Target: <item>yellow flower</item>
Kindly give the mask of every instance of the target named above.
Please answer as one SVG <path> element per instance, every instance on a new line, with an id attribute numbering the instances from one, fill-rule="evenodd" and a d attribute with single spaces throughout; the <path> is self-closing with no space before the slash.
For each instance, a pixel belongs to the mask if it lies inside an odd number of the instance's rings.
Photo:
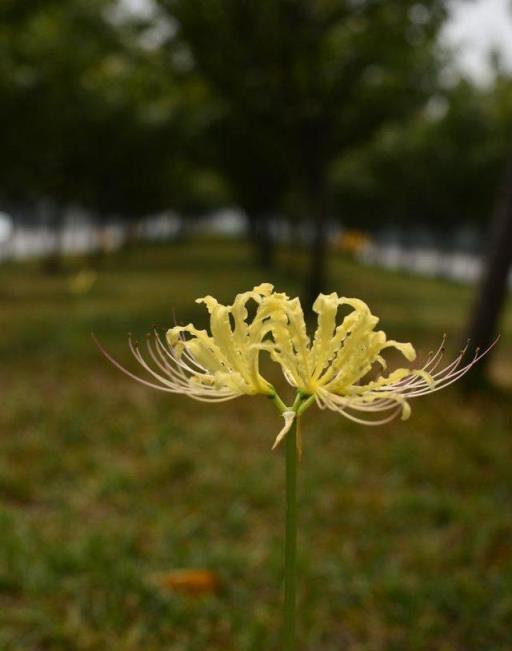
<path id="1" fill-rule="evenodd" d="M 273 360 L 279 363 L 288 382 L 298 390 L 299 399 L 296 403 L 294 411 L 299 415 L 315 401 L 319 407 L 334 410 L 358 423 L 378 425 L 388 422 L 400 414 L 405 421 L 411 414 L 409 399 L 436 391 L 459 379 L 481 356 L 477 352 L 471 362 L 461 366 L 466 349 L 451 363 L 442 370 L 437 371 L 444 349 L 442 344 L 421 369 L 401 368 L 372 380 L 366 377 L 375 370 L 375 364 L 386 370 L 386 362 L 381 353 L 388 348 L 395 348 L 411 363 L 417 356 L 412 345 L 387 339 L 385 332 L 376 329 L 379 319 L 371 313 L 367 305 L 359 299 L 339 297 L 336 293 L 319 295 L 312 308 L 318 316 L 318 324 L 312 343 L 307 333 L 302 307 L 298 298 L 290 299 L 284 294 L 271 294 L 263 300 L 271 316 L 272 342 L 263 343 L 261 347 L 269 351 Z M 285 436 L 293 421 L 290 415 L 277 439 L 276 444 Z M 350 308 L 350 312 L 338 323 L 338 310 L 344 307 Z"/>
<path id="2" fill-rule="evenodd" d="M 386 363 L 382 353 L 389 348 L 397 349 L 410 363 L 416 358 L 413 345 L 387 339 L 385 332 L 376 329 L 379 320 L 362 300 L 340 297 L 335 293 L 319 295 L 312 308 L 318 316 L 317 328 L 312 342 L 308 336 L 303 311 L 298 298 L 290 299 L 285 293 L 274 293 L 272 284 L 263 283 L 246 292 L 237 295 L 232 305 L 224 306 L 210 295 L 195 301 L 205 304 L 210 316 L 210 332 L 198 329 L 192 324 L 170 328 L 163 340 L 156 331 L 146 337 L 146 354 L 145 358 L 138 344 L 129 337 L 129 346 L 135 358 L 151 378 L 140 377 L 125 368 L 97 343 L 100 349 L 111 362 L 130 377 L 147 386 L 167 392 L 181 394 L 206 402 L 222 402 L 243 395 L 261 394 L 270 397 L 285 420 L 273 446 L 282 441 L 298 418 L 314 401 L 321 409 L 329 408 L 358 423 L 378 425 L 388 422 L 400 414 L 404 420 L 411 416 L 410 399 L 436 391 L 454 382 L 467 372 L 483 354 L 476 353 L 472 360 L 462 366 L 467 347 L 445 368 L 438 370 L 444 349 L 442 344 L 421 369 L 400 368 L 386 375 L 374 376 L 375 364 L 385 371 Z M 260 375 L 259 358 L 262 351 L 267 351 L 275 362 L 279 363 L 287 381 L 298 390 L 292 406 L 286 406 L 270 383 Z M 338 323 L 339 308 L 349 308 L 349 313 Z M 247 304 L 254 303 L 253 315 L 250 319 Z M 300 429 L 297 427 L 297 442 L 300 450 Z"/>
<path id="3" fill-rule="evenodd" d="M 267 331 L 265 311 L 262 307 L 262 301 L 274 290 L 272 285 L 265 283 L 236 296 L 233 305 L 224 306 L 211 296 L 197 299 L 196 303 L 204 303 L 210 314 L 210 334 L 205 330 L 199 330 L 192 324 L 174 327 L 168 330 L 164 341 L 156 332 L 146 337 L 147 354 L 145 359 L 138 344 L 129 338 L 130 349 L 137 361 L 153 379 L 152 381 L 139 377 L 123 367 L 98 344 L 101 350 L 111 362 L 132 378 L 148 386 L 171 393 L 185 394 L 194 399 L 209 402 L 219 402 L 232 399 L 242 395 L 264 394 L 273 397 L 275 393 L 273 387 L 260 375 L 259 366 L 260 344 Z M 257 305 L 254 317 L 250 322 L 247 305 L 251 300 Z"/>

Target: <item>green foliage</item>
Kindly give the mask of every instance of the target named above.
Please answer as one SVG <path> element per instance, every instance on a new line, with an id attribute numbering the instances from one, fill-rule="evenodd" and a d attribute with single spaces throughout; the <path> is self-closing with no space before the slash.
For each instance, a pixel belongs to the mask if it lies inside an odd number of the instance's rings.
<path id="1" fill-rule="evenodd" d="M 80 169 L 84 164 L 82 158 L 86 150 L 93 147 L 89 124 L 94 118 L 96 97 L 87 90 L 87 77 L 96 64 L 119 46 L 119 35 L 103 18 L 100 10 L 105 7 L 105 1 L 61 3 L 48 0 L 34 3 L 30 11 L 19 10 L 11 3 L 2 6 L 0 45 L 4 80 L 1 123 L 3 151 L 1 177 L 4 191 L 16 197 L 29 198 L 47 196 L 64 203 L 70 200 L 81 198 L 82 188 Z"/>
<path id="2" fill-rule="evenodd" d="M 436 87 L 440 60 L 435 44 L 438 31 L 446 15 L 445 2 L 362 3 L 308 0 L 265 0 L 255 3 L 232 0 L 161 0 L 160 4 L 176 22 L 177 32 L 172 41 L 179 39 L 191 62 L 223 104 L 224 115 L 219 126 L 223 145 L 220 155 L 220 162 L 241 202 L 250 211 L 276 209 L 286 193 L 299 190 L 309 201 L 316 200 L 318 176 L 322 177 L 333 159 L 352 144 L 368 141 L 375 129 L 390 119 L 397 120 L 421 105 Z"/>
<path id="3" fill-rule="evenodd" d="M 489 213 L 500 170 L 510 144 L 511 82 L 496 64 L 496 83 L 481 89 L 464 79 L 448 87 L 442 73 L 451 56 L 439 47 L 438 34 L 447 16 L 448 3 L 437 0 L 376 1 L 328 0 L 157 0 L 154 12 L 142 17 L 121 12 L 115 0 L 39 0 L 27 3 L 5 0 L 0 6 L 0 199 L 4 202 L 51 200 L 56 207 L 78 202 L 100 218 L 114 214 L 127 220 L 170 208 L 190 216 L 233 203 L 243 208 L 252 221 L 278 213 L 291 221 L 303 218 L 325 224 L 326 215 L 339 216 L 344 223 L 371 227 L 386 222 L 444 224 L 481 223 Z"/>
<path id="4" fill-rule="evenodd" d="M 469 223 L 482 227 L 490 216 L 497 188 L 510 152 L 512 127 L 512 83 L 505 77 L 500 77 L 492 87 L 478 88 L 464 80 L 435 97 L 429 106 L 409 121 L 382 129 L 368 146 L 350 151 L 347 155 L 340 157 L 333 169 L 332 178 L 340 202 L 348 206 L 347 222 L 375 227 L 384 223 L 421 224 L 443 229 Z"/>
<path id="5" fill-rule="evenodd" d="M 130 218 L 170 207 L 181 208 L 183 203 L 218 204 L 223 189 L 208 193 L 201 189 L 197 193 L 195 181 L 183 180 L 183 169 L 191 170 L 190 136 L 198 131 L 206 111 L 189 109 L 204 102 L 204 91 L 193 77 L 182 81 L 175 77 L 160 50 L 140 44 L 144 28 L 135 21 L 114 17 L 112 0 L 57 2 L 42 0 L 31 6 L 30 11 L 18 9 L 16 4 L 8 3 L 1 7 L 0 50 L 0 119 L 3 150 L 0 166 L 0 195 L 11 200 L 35 200 L 48 197 L 58 204 L 79 203 L 100 215 L 116 214 Z M 196 164 L 191 174 L 203 171 Z M 222 188 L 221 182 L 209 185 Z"/>

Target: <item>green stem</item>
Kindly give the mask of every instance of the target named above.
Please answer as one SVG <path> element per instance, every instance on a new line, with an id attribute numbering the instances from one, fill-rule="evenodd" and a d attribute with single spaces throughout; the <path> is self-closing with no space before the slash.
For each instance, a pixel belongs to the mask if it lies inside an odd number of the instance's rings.
<path id="1" fill-rule="evenodd" d="M 295 651 L 296 647 L 296 573 L 297 527 L 297 430 L 299 417 L 297 417 L 286 437 L 286 513 L 285 546 L 284 623 L 284 651 Z"/>

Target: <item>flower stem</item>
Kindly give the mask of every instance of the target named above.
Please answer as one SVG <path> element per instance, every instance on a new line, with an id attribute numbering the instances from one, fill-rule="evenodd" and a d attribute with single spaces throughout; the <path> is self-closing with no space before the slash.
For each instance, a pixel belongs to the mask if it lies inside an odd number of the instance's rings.
<path id="1" fill-rule="evenodd" d="M 286 515 L 285 538 L 285 571 L 284 594 L 284 651 L 295 651 L 296 647 L 296 573 L 297 525 L 297 429 L 300 425 L 297 417 L 286 437 Z"/>

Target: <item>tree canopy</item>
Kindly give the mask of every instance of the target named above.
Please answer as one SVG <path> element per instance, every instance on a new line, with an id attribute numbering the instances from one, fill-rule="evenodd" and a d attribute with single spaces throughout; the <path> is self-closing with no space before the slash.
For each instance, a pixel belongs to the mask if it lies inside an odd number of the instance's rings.
<path id="1" fill-rule="evenodd" d="M 291 221 L 308 220 L 312 225 L 311 293 L 323 286 L 327 224 L 334 218 L 353 226 L 373 228 L 386 223 L 439 225 L 484 222 L 509 140 L 512 95 L 510 78 L 497 66 L 496 82 L 482 88 L 464 79 L 447 83 L 445 71 L 451 55 L 440 47 L 438 35 L 450 5 L 442 0 L 362 0 L 156 0 L 145 15 L 126 14 L 115 0 L 35 0 L 29 4 L 6 0 L 0 5 L 0 201 L 36 201 L 49 198 L 58 207 L 78 202 L 100 218 L 113 214 L 129 220 L 170 208 L 190 217 L 223 205 L 236 205 L 246 212 L 268 264 L 271 249 L 270 222 L 277 214 Z"/>

